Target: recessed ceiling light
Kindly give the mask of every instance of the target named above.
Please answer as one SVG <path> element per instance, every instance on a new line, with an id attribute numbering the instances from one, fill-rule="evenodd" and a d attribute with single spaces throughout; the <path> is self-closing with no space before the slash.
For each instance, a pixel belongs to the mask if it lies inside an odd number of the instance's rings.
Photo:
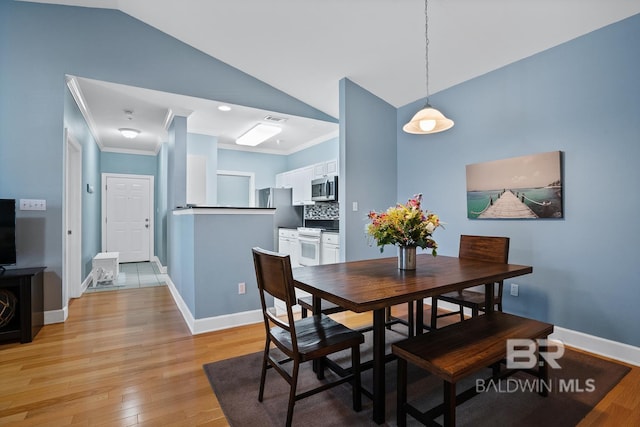
<path id="1" fill-rule="evenodd" d="M 218 106 L 218 108 L 220 111 L 230 111 L 231 109 L 232 108 L 226 105 L 222 105 Z"/>

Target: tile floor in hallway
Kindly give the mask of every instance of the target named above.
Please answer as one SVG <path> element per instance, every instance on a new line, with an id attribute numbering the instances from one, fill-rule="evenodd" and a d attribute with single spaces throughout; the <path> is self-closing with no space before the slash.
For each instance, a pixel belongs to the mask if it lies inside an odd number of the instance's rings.
<path id="1" fill-rule="evenodd" d="M 162 286 L 166 285 L 166 281 L 167 275 L 162 273 L 155 262 L 140 262 L 138 263 L 123 263 L 119 264 L 119 273 L 118 278 L 114 281 L 99 282 L 97 286 L 89 286 L 85 292 L 95 292 L 136 288 L 156 286 Z"/>

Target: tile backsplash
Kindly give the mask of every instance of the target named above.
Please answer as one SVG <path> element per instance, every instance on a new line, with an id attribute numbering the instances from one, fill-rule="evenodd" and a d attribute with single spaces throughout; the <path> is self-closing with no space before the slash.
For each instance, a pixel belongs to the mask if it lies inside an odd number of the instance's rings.
<path id="1" fill-rule="evenodd" d="M 304 219 L 325 219 L 330 220 L 335 219 L 339 219 L 339 202 L 317 202 L 313 205 L 306 205 L 304 211 Z"/>

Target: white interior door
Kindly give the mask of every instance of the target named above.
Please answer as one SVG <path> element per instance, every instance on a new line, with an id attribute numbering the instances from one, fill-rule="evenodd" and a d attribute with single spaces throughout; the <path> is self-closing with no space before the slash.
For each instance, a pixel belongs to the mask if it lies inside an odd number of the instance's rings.
<path id="1" fill-rule="evenodd" d="M 65 235 L 64 266 L 64 278 L 65 282 L 63 298 L 65 305 L 69 298 L 76 298 L 82 296 L 81 245 L 81 214 L 82 208 L 81 204 L 82 190 L 82 146 L 75 141 L 70 133 L 65 129 L 66 140 L 65 153 L 65 224 L 64 231 Z"/>
<path id="2" fill-rule="evenodd" d="M 133 262 L 150 261 L 152 252 L 153 232 L 153 176 L 146 176 L 103 174 L 104 191 L 103 202 L 103 252 L 119 252 L 119 262 Z"/>

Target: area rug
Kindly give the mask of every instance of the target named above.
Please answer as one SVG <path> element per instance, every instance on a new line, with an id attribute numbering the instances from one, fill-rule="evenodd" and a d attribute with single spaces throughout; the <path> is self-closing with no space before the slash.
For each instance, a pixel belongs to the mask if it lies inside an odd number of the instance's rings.
<path id="1" fill-rule="evenodd" d="M 488 370 L 458 383 L 458 392 L 472 386 L 481 391 L 478 395 L 457 407 L 456 418 L 457 426 L 537 426 L 554 427 L 575 426 L 629 371 L 628 367 L 568 349 L 559 361 L 561 369 L 550 369 L 550 379 L 546 384 L 536 383 L 532 376 L 519 373 L 504 380 L 494 387 L 482 381 L 491 375 Z M 204 365 L 204 370 L 231 427 L 285 425 L 289 385 L 273 370 L 268 370 L 263 403 L 257 400 L 262 356 L 260 352 Z M 345 384 L 296 402 L 292 425 L 307 426 L 376 426 L 372 419 L 372 401 L 363 395 L 363 410 L 357 413 L 351 408 L 351 387 Z M 442 380 L 410 366 L 408 400 L 423 411 L 442 403 Z M 386 364 L 386 426 L 396 426 L 396 361 Z M 314 387 L 318 382 L 307 362 L 301 369 L 299 391 Z M 370 370 L 363 372 L 363 386 L 370 388 L 372 374 Z M 542 397 L 535 392 L 542 386 L 550 390 L 548 397 Z M 421 425 L 408 416 L 408 425 Z M 442 422 L 442 416 L 437 421 Z"/>

